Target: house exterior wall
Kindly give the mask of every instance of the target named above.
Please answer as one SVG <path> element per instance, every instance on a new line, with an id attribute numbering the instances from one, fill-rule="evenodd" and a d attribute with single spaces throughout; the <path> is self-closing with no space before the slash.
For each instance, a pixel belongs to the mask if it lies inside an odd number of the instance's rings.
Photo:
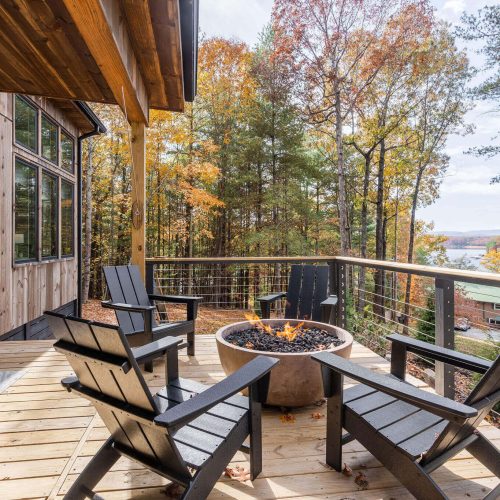
<path id="1" fill-rule="evenodd" d="M 66 171 L 15 143 L 14 132 L 15 94 L 0 93 L 0 340 L 26 338 L 43 338 L 50 335 L 40 322 L 40 318 L 45 310 L 63 309 L 67 311 L 74 307 L 77 298 L 76 201 L 77 137 L 81 134 L 62 109 L 58 108 L 55 101 L 43 98 L 33 97 L 28 98 L 41 110 L 38 114 L 40 131 L 40 116 L 43 111 L 73 138 L 73 174 Z M 38 200 L 40 200 L 41 171 L 45 171 L 58 177 L 59 193 L 62 178 L 73 185 L 73 256 L 26 262 L 15 262 L 14 253 L 14 179 L 16 158 L 24 160 L 37 168 L 38 184 Z M 61 234 L 61 205 L 59 201 L 58 234 Z M 38 231 L 38 248 L 40 245 L 41 231 Z M 40 213 L 40 201 L 37 209 Z M 60 235 L 57 243 L 60 247 Z M 40 142 L 37 149 L 40 153 Z"/>

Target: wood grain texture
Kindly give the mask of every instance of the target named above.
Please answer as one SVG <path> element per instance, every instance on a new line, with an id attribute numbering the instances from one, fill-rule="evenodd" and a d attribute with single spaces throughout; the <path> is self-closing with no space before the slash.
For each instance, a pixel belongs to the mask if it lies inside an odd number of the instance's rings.
<path id="1" fill-rule="evenodd" d="M 46 364 L 51 363 L 58 377 L 70 375 L 71 370 L 64 358 L 52 351 L 50 341 L 32 341 L 24 343 L 6 342 L 0 343 L 0 360 L 18 363 L 28 371 L 19 384 L 29 376 L 33 386 L 19 386 L 31 392 L 16 392 L 16 383 L 0 396 L 0 406 L 7 403 L 9 415 L 19 405 L 18 421 L 0 422 L 0 497 L 14 500 L 21 498 L 61 498 L 109 434 L 102 421 L 97 417 L 91 430 L 84 436 L 92 421 L 92 416 L 87 415 L 89 405 L 77 405 L 81 400 L 64 391 L 55 392 L 49 388 L 59 384 L 38 384 L 37 377 L 48 378 Z M 316 406 L 293 411 L 295 422 L 284 424 L 279 411 L 264 408 L 263 429 L 263 473 L 252 483 L 220 478 L 208 499 L 306 498 L 311 499 L 336 499 L 343 498 L 372 499 L 389 498 L 408 499 L 413 498 L 385 468 L 355 440 L 344 447 L 344 461 L 357 473 L 361 471 L 368 477 L 368 488 L 360 492 L 353 478 L 334 472 L 325 466 L 325 417 L 312 418 L 312 413 L 325 414 L 326 408 Z M 479 499 L 498 484 L 498 480 L 464 450 L 432 475 L 450 499 Z M 121 458 L 96 488 L 104 498 L 112 500 L 134 498 L 164 499 L 165 481 L 132 461 Z M 217 356 L 214 336 L 197 336 L 198 352 L 196 358 L 189 358 L 183 353 L 180 357 L 180 374 L 210 385 L 225 377 Z M 351 360 L 381 372 L 389 372 L 388 363 L 359 344 L 354 343 Z M 146 374 L 148 385 L 155 391 L 164 384 L 164 365 L 158 360 L 153 374 Z M 500 441 L 500 430 L 483 423 L 480 430 L 498 445 Z M 248 467 L 247 456 L 237 452 L 230 466 Z M 58 409 L 72 402 L 73 416 L 58 417 Z M 29 411 L 48 410 L 53 404 L 53 416 L 47 414 L 30 416 Z"/>

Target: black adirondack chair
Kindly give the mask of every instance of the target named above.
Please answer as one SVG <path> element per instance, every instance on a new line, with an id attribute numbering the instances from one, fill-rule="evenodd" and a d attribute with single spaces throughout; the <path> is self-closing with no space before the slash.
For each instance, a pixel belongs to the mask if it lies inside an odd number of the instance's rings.
<path id="1" fill-rule="evenodd" d="M 76 375 L 62 380 L 62 384 L 68 391 L 76 393 L 92 402 L 111 435 L 83 471 L 64 497 L 69 500 L 96 498 L 92 490 L 120 456 L 128 457 L 166 478 L 185 487 L 182 499 L 205 499 L 229 462 L 239 449 L 250 454 L 250 472 L 252 480 L 260 473 L 262 465 L 261 430 L 261 404 L 266 400 L 271 368 L 279 362 L 273 358 L 259 356 L 235 373 L 210 388 L 178 376 L 177 350 L 181 339 L 167 337 L 135 349 L 130 347 L 120 327 L 80 319 L 49 312 L 45 315 L 57 341 L 53 347 L 59 352 L 65 354 Z M 154 396 L 149 390 L 137 364 L 163 355 L 166 357 L 166 386 Z M 237 394 L 248 386 L 249 398 Z M 243 444 L 249 435 L 249 447 Z"/>
<path id="2" fill-rule="evenodd" d="M 355 439 L 376 457 L 417 499 L 433 500 L 448 498 L 430 476 L 432 472 L 465 448 L 499 478 L 500 474 L 500 451 L 477 430 L 479 424 L 500 399 L 500 355 L 493 363 L 403 336 L 395 334 L 387 337 L 392 343 L 391 376 L 381 375 L 329 353 L 314 354 L 312 358 L 321 363 L 325 392 L 328 399 L 327 420 L 327 443 L 326 462 L 337 471 L 342 471 L 342 445 Z M 407 352 L 412 352 L 484 375 L 463 404 L 417 388 L 404 381 Z M 362 383 L 343 392 L 343 375 Z M 500 484 L 484 498 L 491 500 L 500 496 Z M 350 434 L 342 436 L 342 427 Z"/>
<path id="3" fill-rule="evenodd" d="M 103 269 L 111 300 L 102 302 L 103 307 L 114 309 L 120 326 L 132 347 L 140 346 L 167 336 L 187 335 L 187 344 L 180 347 L 187 347 L 187 354 L 195 356 L 195 323 L 198 305 L 202 298 L 196 297 L 148 294 L 137 266 L 129 265 L 122 266 L 107 266 Z M 156 309 L 155 302 L 179 303 L 187 305 L 187 321 L 156 323 L 155 314 Z M 152 366 L 149 362 L 145 368 L 152 372 Z"/>
<path id="4" fill-rule="evenodd" d="M 301 265 L 292 265 L 289 280 L 287 292 L 281 292 L 264 296 L 258 298 L 260 305 L 262 317 L 266 319 L 270 318 L 271 305 L 279 299 L 286 297 L 285 318 L 290 319 L 299 319 L 319 321 L 330 323 L 335 305 L 337 304 L 337 296 L 328 296 L 329 266 Z"/>

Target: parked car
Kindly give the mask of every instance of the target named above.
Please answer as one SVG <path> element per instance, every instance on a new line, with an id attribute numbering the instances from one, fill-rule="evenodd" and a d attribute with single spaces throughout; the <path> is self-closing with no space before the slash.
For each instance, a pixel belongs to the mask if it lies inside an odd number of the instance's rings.
<path id="1" fill-rule="evenodd" d="M 467 331 L 471 328 L 470 322 L 467 318 L 463 317 L 457 317 L 459 318 L 455 318 L 454 330 L 462 331 L 464 332 Z"/>

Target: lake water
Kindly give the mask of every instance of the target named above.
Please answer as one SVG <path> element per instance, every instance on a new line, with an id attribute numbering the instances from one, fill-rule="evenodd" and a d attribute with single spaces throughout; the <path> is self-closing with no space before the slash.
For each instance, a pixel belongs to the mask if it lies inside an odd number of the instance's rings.
<path id="1" fill-rule="evenodd" d="M 452 261 L 456 260 L 465 256 L 470 260 L 473 265 L 477 267 L 477 270 L 483 271 L 487 271 L 481 264 L 481 260 L 486 252 L 485 248 L 476 249 L 456 248 L 453 248 L 445 250 L 449 260 Z"/>

